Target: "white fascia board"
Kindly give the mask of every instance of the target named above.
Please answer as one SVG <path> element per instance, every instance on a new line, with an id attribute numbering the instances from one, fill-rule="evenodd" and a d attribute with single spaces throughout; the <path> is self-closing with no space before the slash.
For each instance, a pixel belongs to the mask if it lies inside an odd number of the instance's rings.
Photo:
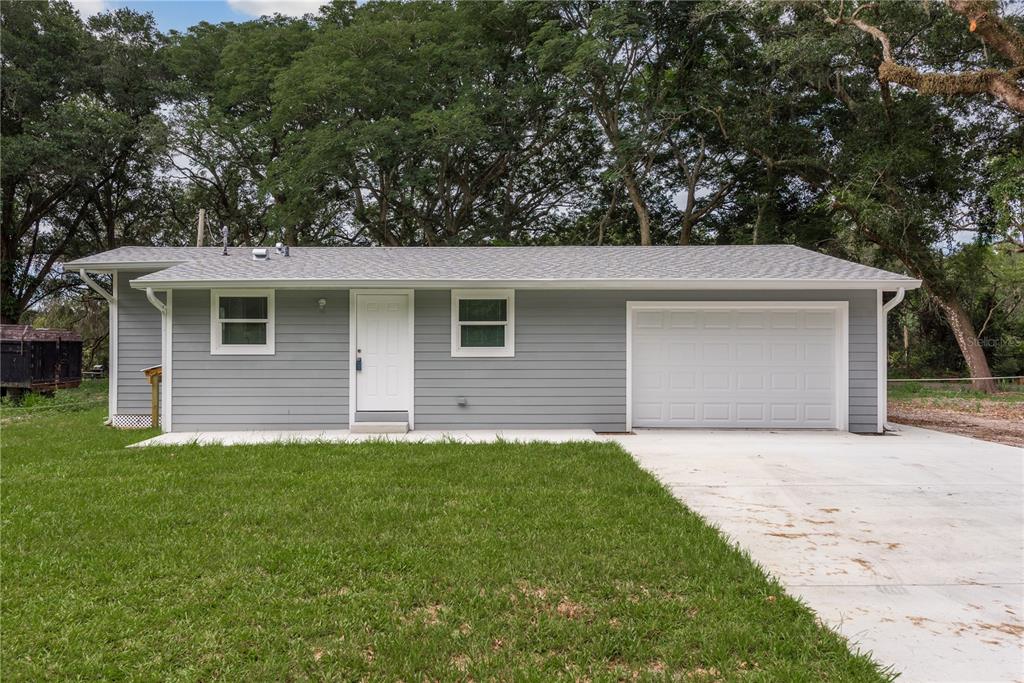
<path id="1" fill-rule="evenodd" d="M 844 280 L 822 279 L 817 280 L 749 279 L 665 280 L 643 279 L 610 279 L 588 280 L 551 279 L 501 280 L 353 280 L 327 279 L 195 280 L 144 280 L 140 278 L 129 282 L 132 288 L 182 289 L 239 288 L 314 289 L 387 288 L 422 289 L 485 288 L 538 289 L 677 290 L 747 290 L 751 289 L 786 290 L 880 290 L 916 289 L 922 283 L 918 280 Z"/>
<path id="2" fill-rule="evenodd" d="M 152 262 L 154 261 L 138 262 L 89 263 L 82 263 L 74 261 L 63 264 L 65 269 L 78 269 L 96 273 L 109 274 L 116 272 L 133 271 L 139 271 L 154 272 L 185 263 L 184 261 Z"/>

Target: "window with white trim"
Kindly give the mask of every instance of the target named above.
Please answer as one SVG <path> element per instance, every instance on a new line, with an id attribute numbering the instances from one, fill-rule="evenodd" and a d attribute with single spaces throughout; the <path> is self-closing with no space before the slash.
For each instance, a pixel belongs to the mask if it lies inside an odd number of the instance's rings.
<path id="1" fill-rule="evenodd" d="M 274 290 L 244 290 L 211 290 L 211 354 L 228 355 L 274 355 Z"/>
<path id="2" fill-rule="evenodd" d="M 451 353 L 452 357 L 514 357 L 514 290 L 452 290 L 451 297 Z"/>

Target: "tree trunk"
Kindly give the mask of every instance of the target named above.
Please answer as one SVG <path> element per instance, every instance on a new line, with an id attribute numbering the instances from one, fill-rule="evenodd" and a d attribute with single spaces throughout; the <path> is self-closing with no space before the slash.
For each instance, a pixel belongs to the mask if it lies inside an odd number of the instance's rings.
<path id="1" fill-rule="evenodd" d="M 949 300 L 933 295 L 937 303 L 944 313 L 968 367 L 971 377 L 978 378 L 972 380 L 972 388 L 978 391 L 989 393 L 995 392 L 997 388 L 995 381 L 991 377 L 991 373 L 987 359 L 981 346 L 974 327 L 967 313 L 959 302 L 955 300 Z"/>
<path id="2" fill-rule="evenodd" d="M 762 224 L 764 217 L 766 200 L 762 197 L 758 199 L 757 212 L 757 216 L 752 235 L 751 243 L 756 246 L 759 242 Z"/>
<path id="3" fill-rule="evenodd" d="M 688 213 L 683 220 L 678 244 L 681 246 L 686 246 L 690 245 L 692 238 L 693 223 L 692 214 Z"/>
<path id="4" fill-rule="evenodd" d="M 642 246 L 651 246 L 650 217 L 648 208 L 642 196 L 638 185 L 635 178 L 629 170 L 623 172 L 623 180 L 639 221 L 640 227 L 640 242 Z"/>

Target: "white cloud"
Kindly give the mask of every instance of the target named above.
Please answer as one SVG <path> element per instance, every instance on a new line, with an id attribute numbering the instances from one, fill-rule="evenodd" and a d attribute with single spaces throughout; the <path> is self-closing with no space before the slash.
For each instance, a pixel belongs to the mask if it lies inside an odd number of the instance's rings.
<path id="1" fill-rule="evenodd" d="M 329 0 L 227 0 L 230 7 L 236 11 L 255 17 L 266 15 L 272 15 L 276 13 L 288 16 L 300 17 L 308 13 L 316 14 L 322 5 L 328 4 Z"/>
<path id="2" fill-rule="evenodd" d="M 80 16 L 84 19 L 110 9 L 107 0 L 71 0 L 72 6 L 79 12 Z"/>

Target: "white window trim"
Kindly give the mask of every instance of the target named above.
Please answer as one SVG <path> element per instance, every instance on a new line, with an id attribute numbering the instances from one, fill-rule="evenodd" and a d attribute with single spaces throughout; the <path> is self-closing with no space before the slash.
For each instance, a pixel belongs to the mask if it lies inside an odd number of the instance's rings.
<path id="1" fill-rule="evenodd" d="M 515 289 L 452 289 L 451 294 L 451 357 L 474 358 L 515 357 Z M 496 321 L 482 321 L 471 323 L 459 322 L 459 302 L 464 299 L 489 299 L 496 300 L 503 299 L 507 301 L 507 320 L 503 323 Z M 491 326 L 505 324 L 505 347 L 461 347 L 460 326 L 466 324 Z"/>
<path id="2" fill-rule="evenodd" d="M 275 289 L 211 289 L 211 307 L 210 311 L 211 325 L 210 338 L 212 355 L 273 355 L 275 351 Z M 219 319 L 219 298 L 224 296 L 266 297 L 268 301 L 267 319 L 232 319 L 223 321 Z M 266 322 L 267 326 L 266 344 L 237 345 L 233 344 L 221 344 L 221 322 Z"/>

